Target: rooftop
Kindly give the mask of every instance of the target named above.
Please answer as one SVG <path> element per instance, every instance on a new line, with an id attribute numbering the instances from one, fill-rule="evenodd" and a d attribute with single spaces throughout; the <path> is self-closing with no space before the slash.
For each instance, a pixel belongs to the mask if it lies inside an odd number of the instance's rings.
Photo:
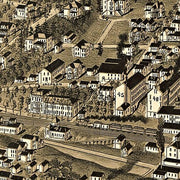
<path id="1" fill-rule="evenodd" d="M 65 61 L 59 60 L 61 59 L 57 59 L 54 61 L 49 65 L 45 68 L 47 70 L 51 73 L 65 63 L 63 62 Z"/>
<path id="2" fill-rule="evenodd" d="M 127 87 L 130 89 L 132 89 L 136 86 L 143 80 L 144 80 L 145 76 L 138 72 L 135 74 L 127 80 Z"/>

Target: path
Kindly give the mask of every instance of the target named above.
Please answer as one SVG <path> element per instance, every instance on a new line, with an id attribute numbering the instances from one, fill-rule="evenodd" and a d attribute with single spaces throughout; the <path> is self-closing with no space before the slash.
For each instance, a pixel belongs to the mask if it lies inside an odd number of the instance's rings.
<path id="1" fill-rule="evenodd" d="M 64 144 L 57 142 L 53 142 L 49 140 L 44 140 L 45 144 L 54 148 L 62 152 L 70 155 L 76 158 L 94 162 L 108 168 L 112 168 L 115 169 L 119 168 L 123 166 L 128 162 L 129 163 L 126 158 L 124 158 L 117 156 L 112 155 L 99 152 L 85 149 Z M 156 168 L 156 166 L 151 164 L 140 162 L 135 162 L 137 163 L 133 164 L 133 167 L 130 171 L 133 171 L 133 168 L 139 168 L 142 170 L 136 171 L 133 172 L 135 173 L 142 176 L 146 175 L 146 176 Z"/>
<path id="2" fill-rule="evenodd" d="M 98 40 L 96 44 L 100 43 L 104 43 L 103 42 L 108 34 L 112 28 L 115 22 L 124 21 L 128 21 L 128 19 L 122 18 L 118 19 L 113 19 L 109 20 L 110 22 L 110 24 L 109 22 L 103 31 L 102 34 Z"/>

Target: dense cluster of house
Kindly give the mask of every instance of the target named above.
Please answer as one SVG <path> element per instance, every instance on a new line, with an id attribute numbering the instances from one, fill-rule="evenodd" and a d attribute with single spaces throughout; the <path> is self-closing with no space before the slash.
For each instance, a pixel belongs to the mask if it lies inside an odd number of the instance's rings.
<path id="1" fill-rule="evenodd" d="M 157 168 L 153 173 L 153 178 L 156 179 L 180 179 L 180 160 L 179 156 L 180 150 L 180 133 L 179 133 L 175 136 L 174 136 L 172 141 L 165 149 L 164 154 L 165 152 L 165 156 L 164 158 L 160 164 Z"/>
<path id="2" fill-rule="evenodd" d="M 179 16 L 180 12 L 180 4 L 178 4 L 177 13 L 176 11 L 175 15 L 168 26 L 167 25 L 163 27 L 162 31 L 159 36 L 159 38 L 161 41 L 168 42 L 168 41 L 171 42 L 179 42 L 180 40 L 180 14 Z"/>
<path id="3" fill-rule="evenodd" d="M 29 179 L 31 179 L 31 176 L 36 176 L 35 172 L 38 173 L 42 173 L 46 172 L 49 168 L 49 161 L 45 160 L 41 162 L 37 162 L 34 158 L 34 157 L 36 150 L 43 147 L 43 140 L 42 140 L 36 135 L 25 134 L 18 140 L 13 142 L 13 141 L 8 144 L 6 148 L 2 149 L 0 149 L 0 167 L 1 169 L 5 169 L 9 168 L 9 171 L 0 171 L 0 179 L 25 179 L 24 177 L 17 175 L 20 173 L 24 170 L 24 165 L 29 175 Z M 15 118 L 11 118 L 3 120 L 3 124 L 1 124 L 0 131 L 1 134 L 19 134 L 22 130 L 22 125 L 19 123 L 17 123 Z"/>

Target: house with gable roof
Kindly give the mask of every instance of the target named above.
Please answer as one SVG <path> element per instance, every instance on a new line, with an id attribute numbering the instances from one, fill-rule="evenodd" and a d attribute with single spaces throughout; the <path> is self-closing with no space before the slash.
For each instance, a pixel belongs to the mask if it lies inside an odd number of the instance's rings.
<path id="1" fill-rule="evenodd" d="M 54 61 L 45 68 L 39 72 L 38 77 L 38 83 L 41 85 L 49 85 L 57 83 L 58 79 L 62 79 L 65 73 L 65 65 L 64 61 L 60 60 L 61 59 L 57 59 Z"/>

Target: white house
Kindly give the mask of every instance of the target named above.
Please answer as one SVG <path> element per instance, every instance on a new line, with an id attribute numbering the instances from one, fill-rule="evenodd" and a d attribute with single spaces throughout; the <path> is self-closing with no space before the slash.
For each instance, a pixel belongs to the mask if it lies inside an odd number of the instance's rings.
<path id="1" fill-rule="evenodd" d="M 49 161 L 45 160 L 38 165 L 38 169 L 40 173 L 45 173 L 49 168 Z"/>
<path id="2" fill-rule="evenodd" d="M 22 136 L 20 140 L 23 142 L 25 142 L 27 145 L 27 149 L 33 149 L 31 150 L 35 149 L 34 150 L 39 148 L 41 143 L 41 141 L 39 137 L 37 136 L 26 134 Z"/>
<path id="3" fill-rule="evenodd" d="M 161 18 L 165 16 L 165 7 L 163 2 L 155 1 L 157 2 L 148 2 L 146 3 L 144 11 L 145 11 L 145 17 L 150 19 L 151 18 Z"/>
<path id="4" fill-rule="evenodd" d="M 149 142 L 145 144 L 145 151 L 148 152 L 155 153 L 159 153 L 159 149 L 156 143 L 152 142 Z"/>
<path id="5" fill-rule="evenodd" d="M 180 107 L 176 106 L 178 107 L 174 106 L 162 106 L 158 112 L 157 115 L 158 118 L 162 118 L 163 119 L 165 123 L 169 123 L 180 124 Z"/>
<path id="6" fill-rule="evenodd" d="M 105 180 L 105 174 L 103 172 L 99 172 L 93 171 L 90 177 L 90 180 Z"/>
<path id="7" fill-rule="evenodd" d="M 23 125 L 22 123 L 14 122 L 3 121 L 1 122 L 0 123 L 0 133 L 5 134 L 19 134 L 23 129 Z"/>
<path id="8" fill-rule="evenodd" d="M 16 13 L 14 17 L 16 18 L 14 19 L 21 19 L 19 20 L 23 19 L 26 19 L 28 16 L 28 7 L 26 5 L 22 4 L 21 4 L 17 6 L 16 9 Z"/>
<path id="9" fill-rule="evenodd" d="M 83 39 L 77 43 L 72 49 L 72 56 L 75 57 L 84 57 L 88 56 L 91 48 L 91 44 L 86 41 Z"/>
<path id="10" fill-rule="evenodd" d="M 122 134 L 120 134 L 113 142 L 113 148 L 117 149 L 121 149 L 126 139 L 126 137 Z"/>
<path id="11" fill-rule="evenodd" d="M 99 69 L 97 78 L 100 83 L 103 84 L 104 84 L 110 81 L 123 81 L 125 77 L 125 72 L 126 70 L 125 63 L 120 60 L 116 59 L 117 60 L 111 63 L 112 62 L 106 62 L 101 64 Z"/>
<path id="12" fill-rule="evenodd" d="M 44 135 L 46 139 L 61 140 L 67 140 L 71 137 L 70 128 L 64 127 L 62 127 L 58 125 L 53 125 L 52 124 L 48 125 L 45 129 L 45 133 Z"/>
<path id="13" fill-rule="evenodd" d="M 20 142 L 17 143 L 13 142 L 11 143 L 9 143 L 7 147 L 7 155 L 8 159 L 14 160 L 18 160 L 20 157 L 21 152 L 26 148 L 26 143 Z"/>

